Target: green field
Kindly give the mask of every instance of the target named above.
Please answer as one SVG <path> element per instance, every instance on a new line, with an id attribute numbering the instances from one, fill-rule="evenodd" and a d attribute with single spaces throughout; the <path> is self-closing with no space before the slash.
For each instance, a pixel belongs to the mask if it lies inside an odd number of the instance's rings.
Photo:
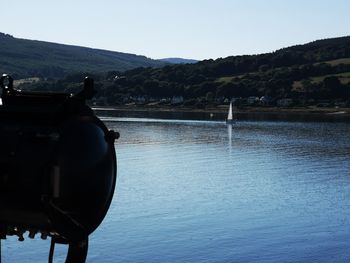
<path id="1" fill-rule="evenodd" d="M 339 59 L 333 60 L 322 62 L 328 64 L 329 64 L 333 66 L 336 66 L 342 64 L 350 64 L 350 58 L 343 58 Z M 315 63 L 315 65 L 321 64 L 319 63 Z"/>
<path id="2" fill-rule="evenodd" d="M 343 73 L 335 74 L 331 74 L 322 76 L 314 77 L 310 78 L 311 82 L 314 83 L 318 83 L 323 81 L 326 77 L 330 77 L 333 76 L 338 77 L 340 82 L 343 84 L 345 84 L 350 83 L 350 72 L 345 72 Z"/>

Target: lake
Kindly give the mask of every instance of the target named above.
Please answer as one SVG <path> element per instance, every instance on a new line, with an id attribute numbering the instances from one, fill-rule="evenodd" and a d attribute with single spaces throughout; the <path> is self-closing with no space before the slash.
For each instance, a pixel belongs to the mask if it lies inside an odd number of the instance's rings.
<path id="1" fill-rule="evenodd" d="M 103 118 L 109 128 L 119 131 L 122 137 L 117 141 L 118 175 L 116 192 L 109 213 L 100 227 L 91 235 L 88 262 L 247 262 L 350 262 L 350 124 L 338 122 L 240 121 L 231 127 L 220 121 L 163 120 L 157 119 L 126 118 L 109 116 Z M 11 238 L 2 242 L 3 262 L 47 262 L 49 242 L 36 239 L 20 243 Z M 57 246 L 55 262 L 64 262 L 65 246 Z"/>

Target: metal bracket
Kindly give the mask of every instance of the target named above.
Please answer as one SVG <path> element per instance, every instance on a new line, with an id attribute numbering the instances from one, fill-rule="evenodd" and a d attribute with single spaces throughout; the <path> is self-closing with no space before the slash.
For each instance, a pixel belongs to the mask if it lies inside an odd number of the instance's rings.
<path id="1" fill-rule="evenodd" d="M 86 238 L 80 241 L 72 243 L 68 243 L 69 249 L 68 247 L 68 252 L 67 257 L 65 263 L 85 263 L 88 251 L 88 237 L 86 237 Z M 53 263 L 54 248 L 56 243 L 65 243 L 58 239 L 54 238 L 56 237 L 52 237 L 51 242 L 49 257 L 48 263 Z"/>
<path id="2" fill-rule="evenodd" d="M 10 75 L 4 74 L 0 77 L 0 86 L 2 89 L 3 95 L 7 93 L 8 92 L 13 92 L 14 90 L 13 83 L 13 79 Z M 6 86 L 5 80 L 7 80 L 7 84 Z"/>

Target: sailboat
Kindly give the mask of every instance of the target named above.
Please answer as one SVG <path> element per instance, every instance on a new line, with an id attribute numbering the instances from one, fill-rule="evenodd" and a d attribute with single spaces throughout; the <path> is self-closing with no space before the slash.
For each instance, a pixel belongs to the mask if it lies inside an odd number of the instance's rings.
<path id="1" fill-rule="evenodd" d="M 230 102 L 229 110 L 228 115 L 226 122 L 228 124 L 233 124 L 235 123 L 235 119 L 233 119 L 233 113 L 232 106 L 232 102 Z"/>

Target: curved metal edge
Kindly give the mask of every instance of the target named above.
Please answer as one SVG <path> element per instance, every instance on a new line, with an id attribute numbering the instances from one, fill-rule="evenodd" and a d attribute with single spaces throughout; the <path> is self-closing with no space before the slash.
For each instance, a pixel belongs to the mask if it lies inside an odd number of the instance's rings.
<path id="1" fill-rule="evenodd" d="M 87 257 L 88 249 L 88 237 L 86 237 L 86 238 L 78 242 L 74 243 L 69 243 L 69 245 L 67 257 L 65 262 L 68 263 L 85 263 Z"/>

